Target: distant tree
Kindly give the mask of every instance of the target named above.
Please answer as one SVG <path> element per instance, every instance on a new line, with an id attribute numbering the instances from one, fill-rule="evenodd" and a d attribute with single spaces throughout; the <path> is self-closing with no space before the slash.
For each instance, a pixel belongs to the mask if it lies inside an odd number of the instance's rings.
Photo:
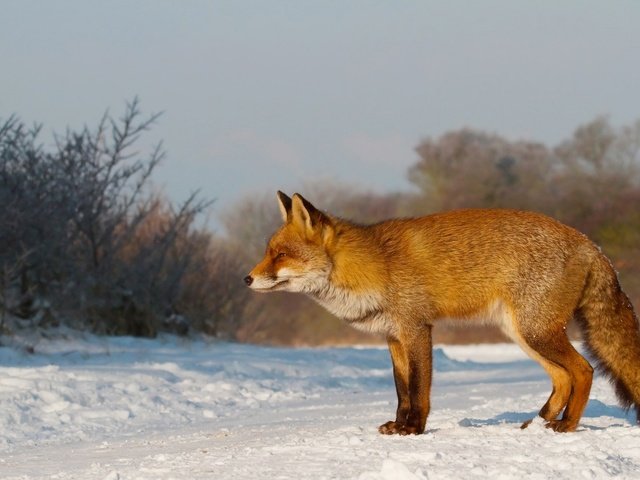
<path id="1" fill-rule="evenodd" d="M 640 125 L 622 128 L 618 133 L 604 117 L 599 117 L 593 121 L 576 129 L 572 138 L 561 143 L 554 151 L 557 166 L 556 174 L 551 180 L 554 185 L 556 196 L 556 208 L 553 213 L 558 217 L 578 227 L 589 234 L 594 234 L 601 224 L 611 219 L 620 218 L 630 205 L 624 200 L 640 187 L 640 139 Z"/>
<path id="2" fill-rule="evenodd" d="M 447 133 L 436 139 L 426 138 L 416 149 L 420 158 L 408 173 L 410 181 L 418 187 L 419 194 L 399 193 L 386 195 L 355 190 L 347 185 L 324 182 L 303 185 L 299 191 L 320 208 L 332 214 L 363 223 L 369 223 L 396 216 L 418 215 L 446 209 L 473 207 L 501 207 L 534 210 L 549 214 L 582 230 L 602 246 L 619 270 L 623 285 L 637 305 L 640 298 L 640 154 L 640 122 L 619 129 L 613 128 L 604 116 L 577 128 L 573 136 L 553 149 L 534 141 L 515 141 L 493 134 L 467 129 Z M 256 342 L 284 344 L 312 344 L 371 341 L 376 339 L 348 328 L 304 296 L 284 293 L 271 295 L 249 294 L 244 309 L 239 310 L 238 339 Z M 223 215 L 229 246 L 241 261 L 243 273 L 262 257 L 267 240 L 282 222 L 275 201 L 275 191 L 244 198 Z M 505 337 L 495 329 L 481 327 L 460 329 L 439 325 L 434 332 L 436 340 L 452 343 L 475 341 L 506 341 Z"/>
<path id="3" fill-rule="evenodd" d="M 466 207 L 493 207 L 534 208 L 540 201 L 548 174 L 551 167 L 551 156 L 549 150 L 542 144 L 531 142 L 511 142 L 501 137 L 468 129 L 446 133 L 438 139 L 426 139 L 415 149 L 421 158 L 409 171 L 409 180 L 423 192 L 421 202 L 425 211 L 435 211 Z"/>

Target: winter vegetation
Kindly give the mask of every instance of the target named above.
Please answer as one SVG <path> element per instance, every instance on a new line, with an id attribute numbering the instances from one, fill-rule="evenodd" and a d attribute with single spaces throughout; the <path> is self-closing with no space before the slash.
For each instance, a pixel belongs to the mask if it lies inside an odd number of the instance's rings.
<path id="1" fill-rule="evenodd" d="M 276 184 L 268 191 L 245 198 L 223 213 L 224 233 L 211 233 L 198 218 L 206 213 L 211 202 L 195 193 L 179 206 L 151 186 L 153 171 L 160 161 L 166 161 L 162 145 L 146 148 L 144 136 L 160 116 L 143 116 L 138 100 L 131 101 L 118 119 L 106 114 L 96 126 L 55 136 L 53 143 L 43 138 L 41 125 L 30 127 L 15 115 L 0 121 L 0 234 L 0 334 L 10 337 L 14 332 L 60 325 L 102 334 L 154 337 L 160 332 L 201 332 L 221 338 L 278 345 L 313 345 L 379 341 L 348 328 L 305 297 L 285 294 L 252 295 L 240 281 L 264 251 L 265 241 L 281 222 L 275 199 Z M 322 210 L 360 222 L 373 222 L 393 216 L 413 216 L 457 208 L 500 207 L 541 211 L 581 230 L 601 246 L 619 272 L 622 285 L 637 306 L 640 299 L 640 123 L 616 128 L 603 116 L 577 128 L 573 136 L 553 147 L 532 141 L 514 140 L 467 128 L 423 140 L 416 146 L 417 161 L 406 173 L 414 188 L 405 192 L 383 193 L 361 191 L 344 184 L 310 183 L 299 189 Z M 481 327 L 459 329 L 443 326 L 436 328 L 435 341 L 453 343 L 504 339 L 498 332 Z"/>
<path id="2" fill-rule="evenodd" d="M 361 222 L 373 222 L 394 216 L 413 216 L 459 208 L 513 208 L 537 211 L 550 215 L 582 231 L 598 244 L 612 260 L 625 290 L 637 306 L 640 300 L 640 121 L 630 126 L 615 129 L 604 116 L 577 128 L 572 137 L 553 147 L 530 141 L 513 141 L 494 134 L 468 129 L 450 132 L 438 138 L 426 138 L 416 148 L 419 159 L 408 171 L 408 178 L 416 188 L 412 191 L 389 194 L 358 192 L 344 185 L 312 184 L 303 188 L 305 197 L 330 213 Z M 248 307 L 253 314 L 247 316 L 238 331 L 239 338 L 256 342 L 316 344 L 319 338 L 328 343 L 363 342 L 368 338 L 343 325 L 307 298 L 283 293 L 250 297 Z M 248 268 L 262 256 L 265 240 L 281 222 L 272 193 L 247 199 L 226 214 L 225 221 L 229 238 L 245 247 L 242 263 Z M 504 337 L 496 330 L 485 327 L 456 328 L 449 325 L 436 325 L 434 333 L 435 342 L 458 343 L 485 341 L 504 341 Z"/>
<path id="3" fill-rule="evenodd" d="M 98 333 L 154 337 L 159 331 L 187 332 L 190 328 L 218 336 L 239 318 L 230 308 L 242 306 L 243 291 L 228 292 L 230 287 L 239 268 L 224 241 L 195 226 L 194 220 L 211 204 L 194 194 L 179 206 L 150 188 L 150 179 L 154 169 L 164 156 L 161 144 L 141 154 L 140 139 L 159 116 L 142 117 L 138 101 L 133 100 L 119 120 L 105 115 L 94 130 L 87 128 L 55 137 L 54 148 L 44 148 L 40 126 L 28 127 L 14 115 L 0 125 L 0 204 L 4 207 L 0 222 L 0 332 L 9 333 L 17 329 L 30 329 L 64 324 Z"/>

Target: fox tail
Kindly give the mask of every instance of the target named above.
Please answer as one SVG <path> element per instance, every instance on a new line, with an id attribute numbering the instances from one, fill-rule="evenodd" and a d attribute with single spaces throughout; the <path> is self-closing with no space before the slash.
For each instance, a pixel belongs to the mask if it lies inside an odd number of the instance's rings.
<path id="1" fill-rule="evenodd" d="M 596 362 L 598 369 L 610 378 L 620 403 L 627 410 L 633 407 L 636 412 L 637 421 L 640 425 L 640 325 L 629 298 L 621 289 L 615 270 L 606 257 L 600 255 L 593 261 L 586 283 L 577 317 L 582 328 L 587 349 Z"/>

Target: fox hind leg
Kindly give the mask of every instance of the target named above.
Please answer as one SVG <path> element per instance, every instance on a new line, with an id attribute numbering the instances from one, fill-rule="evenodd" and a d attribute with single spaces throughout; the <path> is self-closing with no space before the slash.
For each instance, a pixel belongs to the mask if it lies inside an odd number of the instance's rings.
<path id="1" fill-rule="evenodd" d="M 551 377 L 553 385 L 553 391 L 547 402 L 540 411 L 540 415 L 547 421 L 546 426 L 558 432 L 567 432 L 575 430 L 588 401 L 593 375 L 593 369 L 586 359 L 575 350 L 571 344 L 563 329 L 551 335 L 533 335 L 525 339 L 528 349 L 535 351 L 534 358 L 539 361 Z M 564 412 L 561 420 L 556 418 L 564 407 Z"/>
<path id="2" fill-rule="evenodd" d="M 552 383 L 552 392 L 548 400 L 539 412 L 539 416 L 549 422 L 557 419 L 557 418 L 567 405 L 571 394 L 571 375 L 567 370 L 560 366 L 546 360 L 541 360 L 541 364 L 550 376 Z"/>
<path id="3" fill-rule="evenodd" d="M 536 355 L 532 355 L 540 363 L 548 374 L 552 381 L 552 392 L 548 400 L 539 412 L 539 416 L 548 422 L 554 421 L 566 407 L 571 393 L 571 376 L 564 368 L 551 362 L 540 356 Z M 522 424 L 521 428 L 526 428 L 534 419 L 530 419 Z"/>
<path id="4" fill-rule="evenodd" d="M 593 374 L 593 369 L 589 363 L 575 350 L 566 337 L 561 349 L 553 352 L 553 356 L 557 362 L 565 368 L 569 373 L 571 380 L 571 391 L 561 420 L 550 420 L 546 425 L 555 431 L 562 432 L 573 431 L 576 429 L 582 415 L 587 404 L 591 387 Z"/>

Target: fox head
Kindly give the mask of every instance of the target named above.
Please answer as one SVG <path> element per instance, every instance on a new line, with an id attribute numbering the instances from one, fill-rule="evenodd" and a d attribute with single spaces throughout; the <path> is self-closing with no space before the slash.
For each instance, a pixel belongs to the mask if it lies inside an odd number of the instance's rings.
<path id="1" fill-rule="evenodd" d="M 297 193 L 291 198 L 278 190 L 277 198 L 284 224 L 273 234 L 268 243 L 264 257 L 244 279 L 245 283 L 254 290 L 259 292 L 282 291 L 310 293 L 322 289 L 328 280 L 333 265 L 328 250 L 334 235 L 334 222 L 332 218 L 316 209 L 313 205 Z"/>

